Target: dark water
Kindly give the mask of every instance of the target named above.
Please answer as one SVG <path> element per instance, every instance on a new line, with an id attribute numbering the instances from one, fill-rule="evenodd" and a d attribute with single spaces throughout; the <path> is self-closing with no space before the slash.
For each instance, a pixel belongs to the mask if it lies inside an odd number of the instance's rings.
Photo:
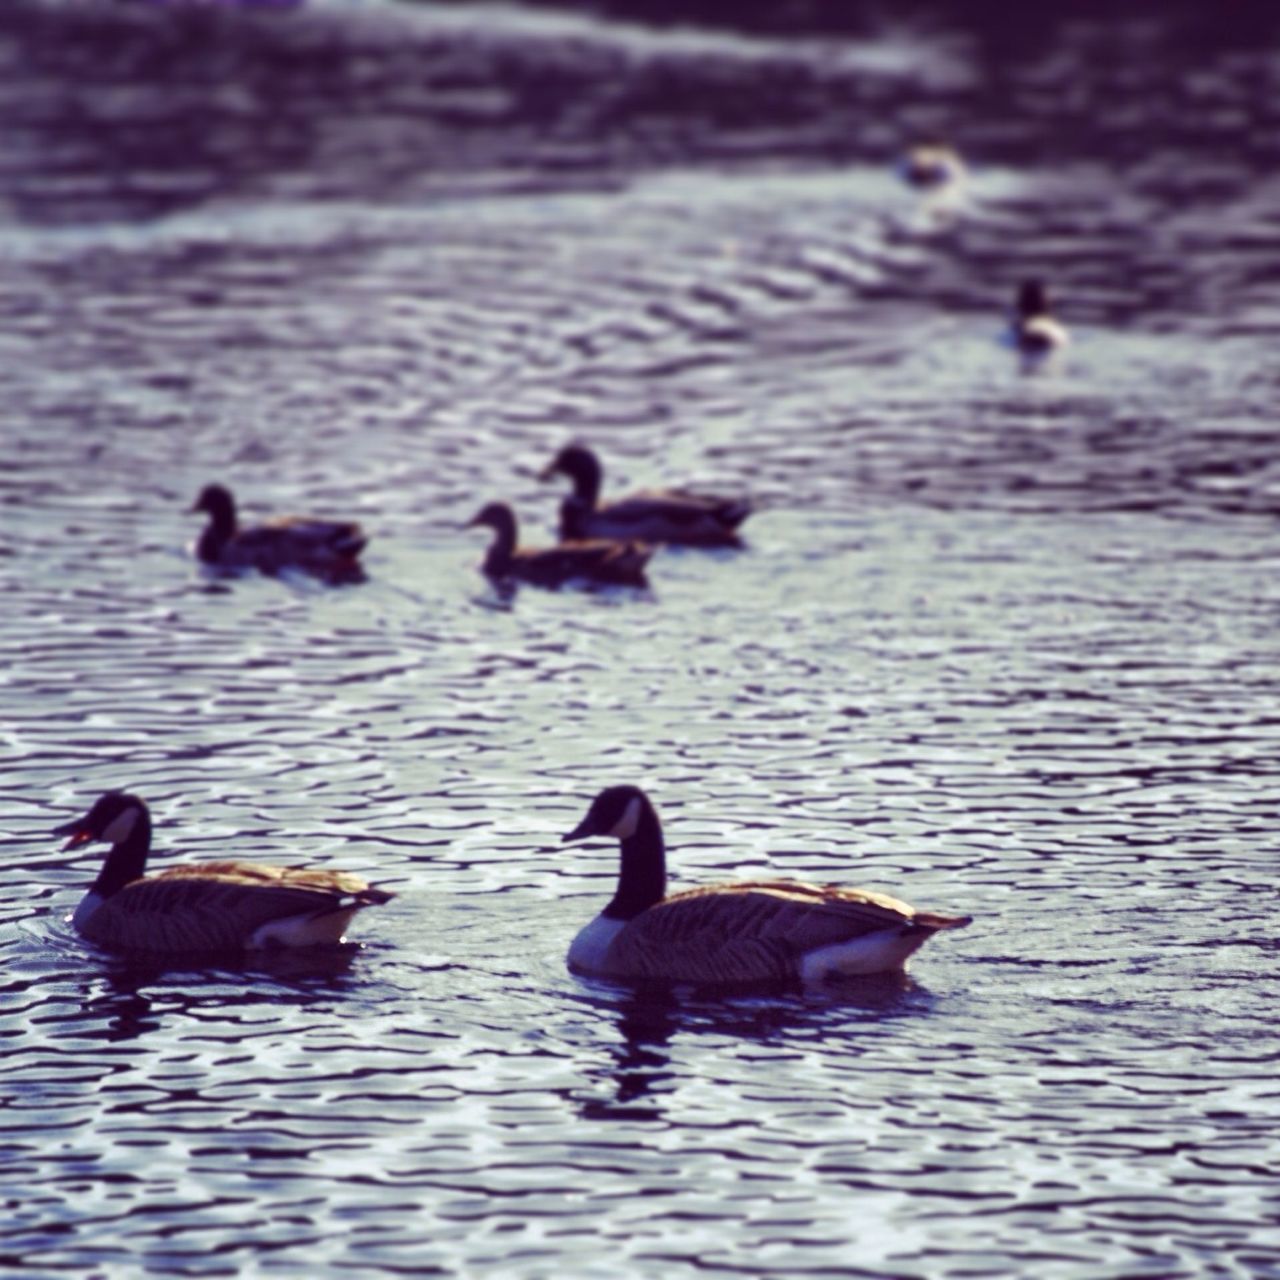
<path id="1" fill-rule="evenodd" d="M 1280 1273 L 1275 890 L 1280 774 L 1280 467 L 1275 420 L 1280 302 L 1280 24 L 1257 6 L 1074 9 L 744 7 L 736 30 L 695 8 L 541 9 L 365 3 L 256 7 L 18 2 L 0 13 L 0 504 L 0 785 L 4 786 L 0 1268 L 7 1274 L 1050 1277 L 1241 1277 Z M 613 851 L 557 842 L 603 784 L 645 784 L 662 810 L 680 878 L 775 873 L 867 884 L 977 921 L 922 951 L 909 979 L 825 994 L 650 998 L 566 975 L 566 943 L 611 891 Z M 239 969 L 136 967 L 85 948 L 64 923 L 97 858 L 61 853 L 47 831 L 111 785 L 151 800 L 162 851 L 342 865 L 396 888 L 396 902 L 364 917 L 353 954 Z M 690 479 L 757 497 L 746 553 L 658 555 L 652 595 L 524 592 L 505 603 L 475 573 L 482 540 L 457 528 L 485 499 L 512 499 L 532 540 L 549 536 L 558 494 L 534 474 L 574 434 L 598 444 L 613 488 Z M 211 585 L 191 568 L 189 502 L 212 477 L 230 482 L 253 513 L 303 508 L 361 518 L 372 532 L 366 585 L 342 590 L 255 578 Z M 1028 373 L 999 338 L 1008 299 L 1028 273 L 1048 279 L 1075 340 L 1058 362 Z M 967 152 L 964 190 L 925 200 L 894 174 L 904 145 L 941 131 Z"/>

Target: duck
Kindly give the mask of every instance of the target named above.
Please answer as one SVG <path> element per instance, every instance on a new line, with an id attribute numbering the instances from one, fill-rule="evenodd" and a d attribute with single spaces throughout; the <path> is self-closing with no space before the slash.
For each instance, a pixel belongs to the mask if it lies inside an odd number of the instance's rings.
<path id="1" fill-rule="evenodd" d="M 967 175 L 966 167 L 958 151 L 950 145 L 940 140 L 927 140 L 918 143 L 907 150 L 900 163 L 899 170 L 903 178 L 909 185 L 926 190 L 937 190 L 963 181 Z"/>
<path id="2" fill-rule="evenodd" d="M 1028 355 L 1046 355 L 1067 345 L 1070 340 L 1068 331 L 1052 314 L 1046 289 L 1041 281 L 1033 279 L 1022 282 L 1017 296 L 1015 317 L 1012 323 L 1012 337 L 1019 350 Z"/>
<path id="3" fill-rule="evenodd" d="M 272 575 L 291 568 L 333 578 L 358 577 L 361 573 L 358 557 L 368 541 L 358 523 L 297 516 L 279 517 L 258 525 L 239 528 L 234 497 L 227 487 L 214 483 L 204 486 L 190 511 L 207 513 L 209 521 L 196 544 L 196 556 L 204 564 L 224 569 L 254 568 Z"/>
<path id="4" fill-rule="evenodd" d="M 901 972 L 910 956 L 935 933 L 968 925 L 972 917 L 922 911 L 887 895 L 862 889 L 771 879 L 709 884 L 667 895 L 663 832 L 654 806 L 640 788 L 624 784 L 599 791 L 580 824 L 561 838 L 564 843 L 595 837 L 615 837 L 621 844 L 620 874 L 613 900 L 573 938 L 567 957 L 570 970 L 581 974 L 623 980 L 651 980 L 702 985 L 730 983 L 821 983 L 832 979 Z"/>
<path id="5" fill-rule="evenodd" d="M 638 541 L 619 542 L 599 539 L 568 540 L 549 548 L 519 547 L 516 515 L 510 505 L 504 502 L 490 502 L 467 523 L 466 528 L 485 526 L 493 530 L 495 535 L 482 564 L 483 573 L 498 581 L 519 580 L 539 586 L 555 588 L 574 580 L 599 583 L 648 587 L 644 569 L 654 549 Z"/>
<path id="6" fill-rule="evenodd" d="M 99 840 L 110 845 L 99 874 L 71 917 L 74 927 L 85 939 L 109 948 L 150 953 L 228 953 L 339 944 L 354 915 L 363 908 L 388 902 L 395 895 L 350 873 L 320 869 L 275 866 L 232 860 L 191 863 L 145 875 L 153 825 L 145 801 L 123 791 L 108 791 L 81 817 L 55 829 L 54 835 L 68 837 L 64 852 Z"/>
<path id="7" fill-rule="evenodd" d="M 644 491 L 604 504 L 599 501 L 604 471 L 596 454 L 589 448 L 577 443 L 563 447 L 540 475 L 545 481 L 560 472 L 573 480 L 574 492 L 561 503 L 560 532 L 562 538 L 603 538 L 710 547 L 742 545 L 736 530 L 752 511 L 748 500 L 677 490 Z"/>

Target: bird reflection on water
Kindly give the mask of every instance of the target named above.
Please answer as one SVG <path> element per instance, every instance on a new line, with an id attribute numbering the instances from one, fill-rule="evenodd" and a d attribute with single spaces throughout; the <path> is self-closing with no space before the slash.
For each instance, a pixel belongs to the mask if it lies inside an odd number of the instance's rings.
<path id="1" fill-rule="evenodd" d="M 823 1039 L 838 1035 L 854 1041 L 865 1024 L 927 1012 L 933 1003 L 929 991 L 904 972 L 897 972 L 802 989 L 782 984 L 766 992 L 758 986 L 727 993 L 723 987 L 709 989 L 705 995 L 692 988 L 665 984 L 622 986 L 596 979 L 580 979 L 588 989 L 590 1002 L 602 1016 L 613 1013 L 619 1038 L 610 1051 L 612 1060 L 585 1072 L 600 1092 L 575 1091 L 572 1097 L 582 1119 L 651 1122 L 665 1119 L 660 1099 L 674 1093 L 683 1071 L 672 1061 L 671 1044 L 678 1035 L 719 1038 L 732 1042 L 791 1042 L 811 1036 Z"/>
<path id="2" fill-rule="evenodd" d="M 221 959 L 216 965 L 200 966 L 189 957 L 160 964 L 149 958 L 114 962 L 100 974 L 83 982 L 84 996 L 80 1012 L 66 1016 L 63 1026 L 75 1028 L 75 1037 L 112 1043 L 135 1040 L 160 1030 L 165 1019 L 175 1017 L 183 1022 L 198 1018 L 205 1007 L 222 1013 L 230 1009 L 286 1005 L 298 1008 L 350 994 L 360 983 L 351 972 L 353 961 L 363 948 L 355 943 L 335 947 L 262 952 L 239 963 Z"/>

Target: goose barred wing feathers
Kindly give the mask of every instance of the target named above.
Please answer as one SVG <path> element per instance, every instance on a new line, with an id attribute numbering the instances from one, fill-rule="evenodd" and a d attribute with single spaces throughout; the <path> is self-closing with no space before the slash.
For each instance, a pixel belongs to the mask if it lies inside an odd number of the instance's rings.
<path id="1" fill-rule="evenodd" d="M 367 539 L 360 525 L 354 522 L 331 521 L 302 516 L 283 516 L 241 530 L 233 540 L 236 553 L 251 559 L 307 560 L 318 557 L 354 557 L 364 549 Z"/>
<path id="2" fill-rule="evenodd" d="M 322 895 L 327 898 L 366 897 L 369 902 L 387 901 L 392 896 L 389 892 L 371 887 L 361 876 L 348 872 L 308 867 L 292 867 L 244 862 L 236 860 L 218 860 L 171 867 L 129 887 L 140 888 L 144 883 L 163 884 L 185 880 L 198 880 L 256 890 L 271 889 L 311 895 Z"/>
<path id="3" fill-rule="evenodd" d="M 769 981 L 794 978 L 800 958 L 808 952 L 843 943 L 881 930 L 954 928 L 969 922 L 966 918 L 919 912 L 892 897 L 861 890 L 775 881 L 762 881 L 706 886 L 671 895 L 628 923 L 615 938 L 609 951 L 610 967 L 634 977 L 671 978 L 692 982 Z"/>
<path id="4" fill-rule="evenodd" d="M 529 581 L 546 585 L 558 585 L 576 577 L 581 577 L 627 585 L 645 585 L 644 568 L 652 553 L 652 548 L 635 542 L 575 541 L 548 548 L 516 550 L 511 559 L 511 569 L 519 576 Z"/>
<path id="5" fill-rule="evenodd" d="M 607 503 L 603 509 L 610 517 L 642 521 L 655 515 L 678 524 L 693 525 L 710 518 L 731 529 L 741 523 L 751 512 L 750 503 L 743 499 L 734 499 L 686 490 L 644 490 L 632 496 Z"/>
<path id="6" fill-rule="evenodd" d="M 135 881 L 116 893 L 87 921 L 84 933 L 103 946 L 136 947 L 143 938 L 148 951 L 237 951 L 261 927 L 293 916 L 319 916 L 388 901 L 393 894 L 367 885 L 363 879 L 349 873 L 303 868 L 276 867 L 222 860 L 178 867 Z"/>
<path id="7" fill-rule="evenodd" d="M 736 529 L 752 511 L 748 501 L 682 491 L 647 491 L 593 508 L 572 495 L 561 504 L 561 536 L 567 538 L 597 537 L 711 546 L 739 546 Z"/>

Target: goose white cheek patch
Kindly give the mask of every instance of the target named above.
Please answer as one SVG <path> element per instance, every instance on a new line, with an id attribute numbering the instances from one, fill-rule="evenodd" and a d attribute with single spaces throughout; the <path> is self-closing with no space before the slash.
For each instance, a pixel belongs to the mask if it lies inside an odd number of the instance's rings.
<path id="1" fill-rule="evenodd" d="M 136 824 L 138 816 L 138 811 L 131 807 L 119 814 L 102 832 L 102 839 L 112 844 L 117 844 L 127 839 L 132 832 Z"/>
<path id="2" fill-rule="evenodd" d="M 641 812 L 641 803 L 639 799 L 633 797 L 628 803 L 621 817 L 608 834 L 621 840 L 625 840 L 634 834 L 638 826 Z"/>

